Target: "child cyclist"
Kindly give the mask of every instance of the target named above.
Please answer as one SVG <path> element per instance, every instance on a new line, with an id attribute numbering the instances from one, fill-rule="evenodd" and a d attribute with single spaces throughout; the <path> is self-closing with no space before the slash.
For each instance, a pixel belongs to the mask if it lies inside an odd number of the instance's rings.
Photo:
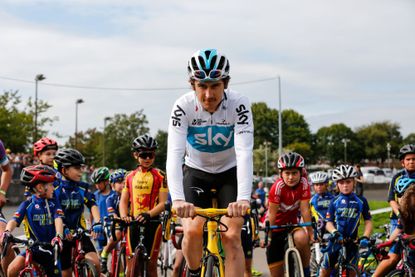
<path id="1" fill-rule="evenodd" d="M 147 135 L 143 135 L 135 138 L 132 144 L 133 155 L 139 164 L 138 167 L 127 175 L 125 185 L 121 195 L 120 206 L 120 215 L 123 220 L 129 221 L 133 218 L 143 223 L 147 223 L 144 236 L 145 237 L 144 244 L 149 254 L 149 276 L 157 276 L 157 259 L 161 241 L 161 223 L 147 222 L 154 218 L 158 218 L 159 214 L 164 210 L 164 204 L 168 197 L 168 191 L 165 173 L 158 169 L 152 167 L 155 157 L 155 151 L 157 148 L 157 143 L 154 138 Z M 132 255 L 136 246 L 138 245 L 138 230 L 137 225 L 133 225 L 128 228 L 127 235 L 127 255 Z M 131 260 L 129 260 L 127 266 L 129 272 L 131 267 Z"/>
<path id="2" fill-rule="evenodd" d="M 58 146 L 56 141 L 47 137 L 43 137 L 37 141 L 33 144 L 33 148 L 34 156 L 39 159 L 40 164 L 45 165 L 49 165 L 47 166 L 53 167 L 53 162 L 57 149 L 58 151 Z"/>
<path id="3" fill-rule="evenodd" d="M 392 209 L 392 212 L 390 216 L 391 230 L 391 234 L 398 224 L 399 212 L 399 197 L 396 192 L 395 187 L 400 178 L 405 177 L 415 179 L 415 144 L 407 144 L 402 147 L 399 152 L 399 157 L 401 164 L 404 169 L 400 171 L 395 175 L 393 177 L 389 185 L 388 201 Z"/>
<path id="4" fill-rule="evenodd" d="M 325 229 L 326 214 L 331 200 L 334 196 L 328 191 L 329 177 L 327 173 L 322 171 L 317 171 L 319 172 L 314 172 L 310 174 L 310 179 L 314 189 L 315 193 L 311 199 L 310 202 L 311 215 L 317 224 L 317 228 L 319 232 L 319 237 L 322 238 L 326 230 Z"/>
<path id="5" fill-rule="evenodd" d="M 73 232 L 79 228 L 86 229 L 86 222 L 84 216 L 84 205 L 86 205 L 90 210 L 94 220 L 96 222 L 93 226 L 92 238 L 94 238 L 98 235 L 103 232 L 102 224 L 100 220 L 99 210 L 96 204 L 94 196 L 88 189 L 89 185 L 85 183 L 81 182 L 82 172 L 82 167 L 85 163 L 85 159 L 81 153 L 74 149 L 68 148 L 66 149 L 61 149 L 57 152 L 54 160 L 55 165 L 62 176 L 58 186 L 55 189 L 55 195 L 61 206 L 65 215 L 64 221 L 65 227 L 64 232 L 66 239 L 63 244 L 63 249 L 61 257 L 62 273 L 63 276 L 71 276 L 72 259 L 71 254 L 72 250 L 75 245 L 75 241 L 72 236 Z M 94 246 L 89 237 L 85 236 L 82 239 L 82 245 L 85 252 L 86 259 L 93 263 L 99 273 L 100 267 L 99 259 Z"/>
<path id="6" fill-rule="evenodd" d="M 399 213 L 400 219 L 396 227 L 390 236 L 389 241 L 393 241 L 404 231 L 406 234 L 415 235 L 415 230 L 410 228 L 414 228 L 415 216 L 415 208 L 407 205 L 415 202 L 411 202 L 411 198 L 407 194 L 407 191 L 411 190 L 408 194 L 411 196 L 415 189 L 415 180 L 407 177 L 402 177 L 396 182 L 394 190 L 396 194 L 397 198 L 397 203 L 399 206 Z M 401 258 L 402 249 L 398 243 L 394 243 L 390 249 L 388 254 L 389 258 L 381 261 L 373 275 L 374 276 L 384 276 L 396 267 Z M 405 214 L 405 220 L 403 217 Z"/>
<path id="7" fill-rule="evenodd" d="M 372 231 L 372 223 L 367 200 L 363 196 L 359 197 L 353 192 L 356 181 L 355 178 L 358 175 L 353 166 L 347 165 L 340 165 L 334 169 L 332 179 L 337 183 L 339 194 L 331 200 L 326 216 L 327 220 L 326 227 L 327 231 L 330 232 L 332 237 L 336 239 L 336 243 L 343 241 L 346 243 L 347 253 L 346 259 L 351 263 L 357 265 L 358 259 L 358 246 L 353 242 L 357 239 L 358 233 L 358 228 L 362 215 L 364 220 L 364 231 L 362 239 L 360 241 L 360 246 L 367 247 L 368 243 L 368 238 Z M 337 261 L 339 251 L 328 251 L 324 256 L 320 276 L 329 276 Z"/>
<path id="8" fill-rule="evenodd" d="M 278 161 L 278 167 L 280 171 L 280 177 L 272 186 L 269 193 L 269 220 L 272 225 L 282 225 L 291 223 L 293 224 L 298 223 L 298 217 L 299 211 L 305 222 L 310 222 L 311 218 L 309 205 L 309 201 L 311 197 L 310 188 L 306 178 L 303 175 L 303 169 L 305 165 L 304 158 L 296 152 L 291 152 L 282 155 Z M 271 240 L 270 244 L 267 248 L 267 260 L 271 276 L 284 276 L 284 255 L 286 247 L 287 233 L 283 230 L 273 230 L 271 234 Z M 307 232 L 302 228 L 297 228 L 293 230 L 293 234 L 294 242 L 301 255 L 305 276 L 310 276 L 310 271 L 309 265 L 310 259 L 310 249 L 309 244 L 313 239 L 313 232 L 311 227 L 307 227 Z"/>
<path id="9" fill-rule="evenodd" d="M 47 276 L 61 276 L 60 262 L 55 268 L 52 249 L 55 244 L 59 244 L 59 249 L 62 250 L 63 228 L 63 223 L 62 219 L 63 213 L 59 205 L 53 197 L 54 188 L 53 183 L 56 179 L 55 174 L 55 170 L 48 166 L 40 165 L 26 167 L 22 170 L 20 178 L 21 184 L 30 188 L 33 194 L 31 198 L 21 203 L 13 218 L 7 224 L 3 239 L 7 240 L 11 232 L 23 222 L 27 239 L 31 239 L 35 241 L 46 242 L 51 243 L 51 247 L 43 246 L 41 250 L 39 246 L 32 247 L 33 261 L 41 265 L 45 271 Z M 25 251 L 18 255 L 9 266 L 7 272 L 7 276 L 18 276 L 20 271 L 25 267 Z"/>
<path id="10" fill-rule="evenodd" d="M 119 204 L 122 191 L 124 183 L 126 172 L 124 169 L 116 169 L 110 176 L 110 183 L 112 188 L 114 192 L 109 195 L 106 200 L 107 213 L 107 217 L 104 222 L 109 226 L 106 226 L 106 234 L 108 239 L 108 243 L 103 249 L 101 253 L 101 272 L 106 274 L 107 270 L 107 262 L 109 253 L 113 250 L 117 243 L 121 239 L 121 235 L 119 231 L 116 231 L 116 239 L 112 238 L 110 231 L 110 227 L 112 224 L 112 218 L 119 218 Z"/>
<path id="11" fill-rule="evenodd" d="M 107 209 L 106 201 L 114 192 L 109 185 L 110 173 L 109 169 L 106 167 L 100 167 L 93 171 L 90 178 L 97 190 L 94 192 L 95 200 L 99 209 L 100 218 L 100 222 L 104 223 L 104 218 L 108 216 Z M 107 243 L 107 239 L 104 231 L 103 233 L 99 235 L 96 239 L 98 246 L 98 250 L 100 254 Z M 103 273 L 106 273 L 105 269 L 106 268 L 102 269 Z"/>

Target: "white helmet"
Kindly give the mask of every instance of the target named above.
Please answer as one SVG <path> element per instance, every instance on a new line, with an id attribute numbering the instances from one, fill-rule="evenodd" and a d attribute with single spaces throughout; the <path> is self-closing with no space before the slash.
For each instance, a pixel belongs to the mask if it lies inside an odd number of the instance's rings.
<path id="1" fill-rule="evenodd" d="M 357 177 L 357 173 L 354 168 L 353 166 L 347 165 L 340 165 L 334 169 L 332 176 L 333 181 L 337 181 L 345 179 Z"/>
<path id="2" fill-rule="evenodd" d="M 215 49 L 203 49 L 194 53 L 188 63 L 188 73 L 191 80 L 197 80 L 202 82 L 209 81 L 216 81 L 227 78 L 229 74 L 230 67 L 228 59 L 224 55 L 220 53 Z"/>
<path id="3" fill-rule="evenodd" d="M 327 183 L 329 178 L 329 177 L 327 173 L 322 171 L 317 171 L 319 172 L 314 172 L 309 175 L 312 183 L 314 184 L 321 183 Z"/>

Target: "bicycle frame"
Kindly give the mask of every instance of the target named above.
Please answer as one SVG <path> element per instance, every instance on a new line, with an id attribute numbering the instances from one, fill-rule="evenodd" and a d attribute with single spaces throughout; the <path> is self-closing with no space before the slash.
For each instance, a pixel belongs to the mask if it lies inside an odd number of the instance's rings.
<path id="1" fill-rule="evenodd" d="M 26 249 L 25 254 L 26 252 L 25 259 L 25 267 L 19 272 L 19 276 L 24 276 L 25 273 L 30 273 L 32 277 L 33 276 L 45 276 L 44 272 L 40 266 L 34 263 L 33 264 L 32 255 L 33 257 L 32 250 L 31 252 L 29 245 Z"/>
<path id="2" fill-rule="evenodd" d="M 79 274 L 80 268 L 80 264 L 83 260 L 87 259 L 85 257 L 85 252 L 82 248 L 82 241 L 81 243 L 82 236 L 86 235 L 86 231 L 82 229 L 78 229 L 75 235 L 75 246 L 72 250 L 72 267 L 75 277 L 77 277 L 81 275 Z"/>

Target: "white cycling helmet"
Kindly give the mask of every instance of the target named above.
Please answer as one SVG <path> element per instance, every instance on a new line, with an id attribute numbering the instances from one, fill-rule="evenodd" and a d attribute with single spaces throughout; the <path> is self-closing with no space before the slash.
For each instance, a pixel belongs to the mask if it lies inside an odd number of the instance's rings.
<path id="1" fill-rule="evenodd" d="M 328 174 L 327 173 L 322 171 L 317 171 L 319 172 L 314 172 L 309 175 L 312 183 L 315 184 L 327 183 L 329 178 Z"/>
<path id="2" fill-rule="evenodd" d="M 217 81 L 225 78 L 229 76 L 230 67 L 229 60 L 216 49 L 203 49 L 194 53 L 188 63 L 188 73 L 190 79 L 199 81 L 203 82 L 210 81 Z"/>
<path id="3" fill-rule="evenodd" d="M 357 177 L 357 173 L 354 168 L 353 166 L 347 165 L 340 165 L 334 169 L 332 176 L 333 181 L 337 181 L 350 178 L 354 178 Z"/>

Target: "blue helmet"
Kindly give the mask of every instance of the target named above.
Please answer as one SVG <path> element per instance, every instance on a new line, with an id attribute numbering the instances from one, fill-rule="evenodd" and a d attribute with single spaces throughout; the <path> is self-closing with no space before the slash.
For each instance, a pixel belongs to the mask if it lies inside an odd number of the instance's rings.
<path id="1" fill-rule="evenodd" d="M 123 181 L 125 177 L 127 171 L 124 169 L 116 169 L 110 176 L 110 183 L 114 183 Z"/>
<path id="2" fill-rule="evenodd" d="M 401 177 L 395 184 L 395 189 L 399 197 L 401 197 L 409 186 L 414 183 L 415 183 L 415 179 L 413 179 L 406 177 Z"/>
<path id="3" fill-rule="evenodd" d="M 194 53 L 188 63 L 188 72 L 190 80 L 205 81 L 216 81 L 227 78 L 229 75 L 230 67 L 229 60 L 225 56 L 221 54 L 215 49 L 203 49 Z"/>

